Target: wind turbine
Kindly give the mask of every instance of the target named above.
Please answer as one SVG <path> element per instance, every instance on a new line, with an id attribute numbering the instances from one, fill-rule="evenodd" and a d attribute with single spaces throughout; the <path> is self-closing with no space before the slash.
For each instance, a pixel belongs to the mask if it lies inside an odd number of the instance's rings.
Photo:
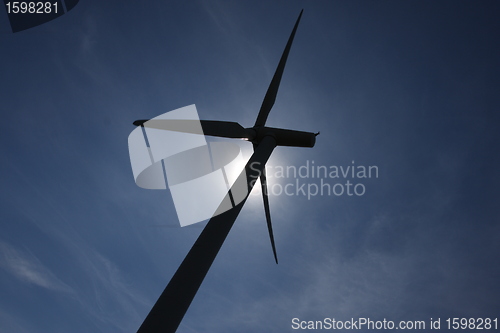
<path id="1" fill-rule="evenodd" d="M 248 191 L 246 197 L 231 209 L 211 218 L 144 321 L 138 331 L 142 333 L 149 332 L 175 332 L 186 312 L 210 267 L 234 223 L 257 179 L 260 178 L 267 225 L 275 261 L 278 262 L 271 220 L 265 170 L 265 165 L 275 147 L 280 146 L 313 147 L 318 133 L 314 133 L 269 127 L 265 126 L 267 118 L 274 104 L 288 55 L 303 12 L 302 10 L 299 15 L 285 48 L 275 73 L 265 96 L 254 126 L 246 129 L 236 122 L 200 120 L 201 125 L 204 135 L 228 138 L 246 139 L 253 144 L 254 152 L 234 184 L 238 184 L 245 181 L 248 186 Z M 136 120 L 133 125 L 174 131 L 191 132 L 196 132 L 191 120 Z M 224 201 L 231 198 L 231 188 L 228 192 Z"/>

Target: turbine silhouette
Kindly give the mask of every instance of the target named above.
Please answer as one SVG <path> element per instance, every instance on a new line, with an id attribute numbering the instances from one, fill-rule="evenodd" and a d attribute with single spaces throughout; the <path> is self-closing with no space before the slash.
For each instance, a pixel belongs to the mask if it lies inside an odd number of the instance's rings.
<path id="1" fill-rule="evenodd" d="M 269 205 L 265 165 L 275 147 L 280 146 L 313 147 L 318 133 L 314 133 L 268 127 L 264 126 L 274 104 L 288 55 L 303 12 L 303 9 L 299 15 L 287 43 L 260 109 L 254 127 L 246 128 L 235 122 L 200 120 L 203 133 L 199 133 L 199 127 L 195 126 L 198 121 L 190 120 L 165 120 L 159 119 L 134 121 L 134 125 L 166 130 L 200 134 L 219 137 L 246 139 L 253 144 L 254 152 L 234 184 L 238 184 L 246 180 L 248 187 L 248 192 L 246 198 L 231 209 L 211 218 L 187 255 L 140 327 L 138 332 L 175 332 L 187 310 L 243 206 L 257 179 L 260 178 L 266 219 L 270 240 L 275 261 L 278 262 L 273 232 Z M 231 188 L 224 200 L 231 195 Z"/>

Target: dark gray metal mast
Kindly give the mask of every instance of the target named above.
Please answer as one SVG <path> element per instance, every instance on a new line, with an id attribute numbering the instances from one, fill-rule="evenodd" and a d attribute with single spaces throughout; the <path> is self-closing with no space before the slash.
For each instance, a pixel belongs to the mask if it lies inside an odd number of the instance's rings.
<path id="1" fill-rule="evenodd" d="M 152 332 L 175 332 L 186 312 L 228 234 L 234 223 L 247 198 L 233 208 L 221 214 L 211 218 L 163 292 L 139 329 L 139 333 Z M 246 165 L 244 170 L 239 177 L 247 177 L 248 191 L 250 192 L 255 182 L 276 145 L 275 140 L 270 136 L 266 136 L 262 141 Z"/>

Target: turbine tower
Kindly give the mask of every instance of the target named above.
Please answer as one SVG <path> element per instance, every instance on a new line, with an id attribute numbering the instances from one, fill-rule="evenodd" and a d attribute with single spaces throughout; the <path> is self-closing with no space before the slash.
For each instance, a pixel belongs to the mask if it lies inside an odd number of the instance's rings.
<path id="1" fill-rule="evenodd" d="M 192 301 L 249 195 L 258 177 L 261 181 L 263 200 L 268 230 L 275 261 L 278 262 L 271 220 L 265 170 L 265 165 L 276 146 L 313 147 L 318 133 L 314 133 L 268 127 L 264 126 L 275 101 L 287 58 L 298 26 L 303 12 L 303 9 L 299 15 L 287 43 L 269 87 L 263 101 L 254 126 L 246 129 L 236 122 L 200 120 L 204 135 L 228 138 L 246 139 L 253 144 L 254 152 L 234 184 L 246 182 L 248 189 L 246 197 L 231 209 L 211 218 L 157 301 L 138 330 L 139 333 L 154 332 L 175 332 L 183 318 Z M 170 120 L 154 119 L 152 120 L 136 120 L 133 125 L 175 131 L 190 132 L 190 120 Z M 232 187 L 228 192 L 223 202 L 229 200 L 231 195 Z"/>

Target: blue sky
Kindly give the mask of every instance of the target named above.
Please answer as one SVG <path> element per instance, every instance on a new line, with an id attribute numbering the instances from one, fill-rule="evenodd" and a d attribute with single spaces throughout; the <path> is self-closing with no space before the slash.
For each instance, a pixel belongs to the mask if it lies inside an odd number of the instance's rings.
<path id="1" fill-rule="evenodd" d="M 276 102 L 267 125 L 321 133 L 314 149 L 277 147 L 269 164 L 299 167 L 309 161 L 326 166 L 377 165 L 379 178 L 350 180 L 367 188 L 363 196 L 271 196 L 270 200 L 279 264 L 274 263 L 261 199 L 253 194 L 247 202 L 180 326 L 178 332 L 289 332 L 294 317 L 303 320 L 366 318 L 374 320 L 424 320 L 453 317 L 497 317 L 500 306 L 499 267 L 500 241 L 498 129 L 500 53 L 498 43 L 500 5 L 496 2 L 416 1 L 108 1 L 82 0 L 71 12 L 49 23 L 15 34 L 10 33 L 5 12 L 0 13 L 0 110 L 2 117 L 0 199 L 0 332 L 135 332 L 202 230 L 199 226 L 180 228 L 169 191 L 147 191 L 134 185 L 126 141 L 136 119 L 146 119 L 194 103 L 201 119 L 237 121 L 244 126 L 252 125 L 296 18 L 303 7 L 304 13 L 289 57 Z M 273 179 L 274 184 L 286 184 L 297 179 Z M 330 184 L 347 181 L 342 179 L 324 179 Z M 299 181 L 319 184 L 318 178 Z"/>

